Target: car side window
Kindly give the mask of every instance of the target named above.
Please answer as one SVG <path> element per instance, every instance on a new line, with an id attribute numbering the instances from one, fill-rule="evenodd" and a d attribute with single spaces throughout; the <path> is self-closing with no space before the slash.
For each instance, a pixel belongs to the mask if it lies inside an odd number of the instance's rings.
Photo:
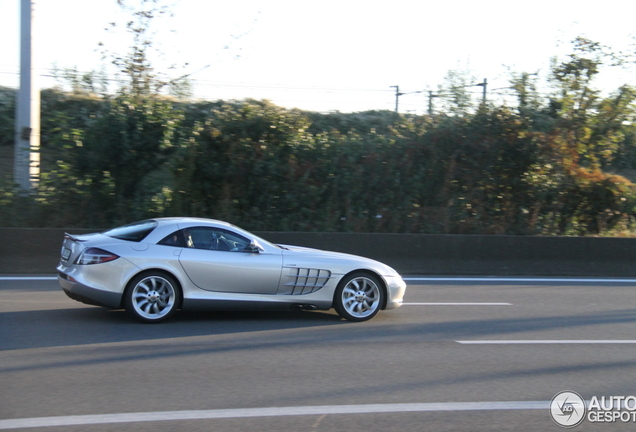
<path id="1" fill-rule="evenodd" d="M 187 245 L 183 230 L 179 230 L 167 236 L 158 243 L 158 244 L 166 246 L 181 247 L 186 247 Z"/>
<path id="2" fill-rule="evenodd" d="M 194 227 L 183 230 L 185 239 L 191 238 L 191 242 L 189 246 L 198 249 L 203 249 L 220 251 L 243 252 L 249 245 L 250 241 L 246 238 L 230 231 L 218 228 L 202 227 Z"/>

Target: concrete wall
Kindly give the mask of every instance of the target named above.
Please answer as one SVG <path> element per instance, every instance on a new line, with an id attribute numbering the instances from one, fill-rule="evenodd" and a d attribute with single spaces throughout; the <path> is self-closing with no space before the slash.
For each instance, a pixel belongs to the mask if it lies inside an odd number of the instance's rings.
<path id="1" fill-rule="evenodd" d="M 387 263 L 403 274 L 473 275 L 615 276 L 620 277 L 636 277 L 636 239 L 619 238 L 541 237 L 378 234 L 257 232 L 259 236 L 276 243 L 299 245 L 355 254 L 370 257 Z M 32 229 L 0 228 L 0 273 L 9 274 L 37 273 L 54 274 L 65 229 Z M 69 229 L 70 233 L 85 233 L 89 230 Z"/>

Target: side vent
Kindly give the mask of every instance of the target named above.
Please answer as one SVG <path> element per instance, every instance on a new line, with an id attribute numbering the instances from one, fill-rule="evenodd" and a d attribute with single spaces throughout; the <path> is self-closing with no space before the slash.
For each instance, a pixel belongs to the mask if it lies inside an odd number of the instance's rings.
<path id="1" fill-rule="evenodd" d="M 331 276 L 331 272 L 328 270 L 291 267 L 284 267 L 284 276 L 286 279 L 279 294 L 286 295 L 298 295 L 309 294 L 317 291 L 327 284 Z"/>

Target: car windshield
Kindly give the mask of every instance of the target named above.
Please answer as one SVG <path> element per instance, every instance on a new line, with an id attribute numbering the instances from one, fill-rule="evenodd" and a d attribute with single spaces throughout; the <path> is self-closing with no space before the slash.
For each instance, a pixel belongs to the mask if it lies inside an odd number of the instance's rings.
<path id="1" fill-rule="evenodd" d="M 135 242 L 140 242 L 155 229 L 158 224 L 155 220 L 147 220 L 112 229 L 103 233 L 103 234 L 117 239 Z"/>
<path id="2" fill-rule="evenodd" d="M 280 249 L 285 249 L 285 248 L 277 244 L 268 241 L 262 238 L 257 236 L 252 233 L 234 225 L 231 225 L 231 226 L 246 237 L 255 241 L 259 243 L 260 244 L 265 244 Z"/>

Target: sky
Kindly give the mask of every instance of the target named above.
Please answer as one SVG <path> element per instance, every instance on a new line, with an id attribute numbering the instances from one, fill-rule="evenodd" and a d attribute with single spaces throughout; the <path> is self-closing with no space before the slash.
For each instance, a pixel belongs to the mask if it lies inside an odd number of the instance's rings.
<path id="1" fill-rule="evenodd" d="M 278 105 L 325 112 L 334 111 L 348 112 L 372 109 L 395 109 L 395 85 L 405 94 L 399 98 L 400 111 L 420 113 L 426 111 L 428 90 L 436 90 L 450 70 L 465 71 L 479 83 L 487 78 L 490 97 L 506 92 L 511 72 L 537 73 L 546 78 L 552 56 L 563 57 L 572 51 L 571 41 L 579 34 L 618 50 L 636 52 L 632 45 L 636 42 L 636 2 L 624 0 L 537 0 L 533 1 L 501 0 L 396 0 L 388 1 L 358 0 L 321 1 L 291 0 L 164 0 L 161 4 L 169 4 L 172 15 L 153 21 L 153 43 L 160 53 L 153 61 L 153 66 L 175 77 L 190 73 L 195 98 L 212 100 L 253 98 L 271 100 Z M 75 68 L 83 72 L 96 71 L 108 65 L 99 52 L 98 43 L 103 42 L 108 50 L 124 55 L 132 40 L 122 31 L 105 31 L 111 21 L 123 25 L 130 15 L 122 12 L 115 0 L 33 0 L 35 7 L 34 30 L 35 61 L 42 89 L 56 84 L 48 76 L 52 67 Z M 20 0 L 0 0 L 0 86 L 18 87 Z M 614 68 L 602 72 L 598 85 L 609 92 L 636 78 L 634 71 Z M 475 94 L 481 94 L 482 88 L 474 87 Z M 172 63 L 179 68 L 168 71 Z"/>

